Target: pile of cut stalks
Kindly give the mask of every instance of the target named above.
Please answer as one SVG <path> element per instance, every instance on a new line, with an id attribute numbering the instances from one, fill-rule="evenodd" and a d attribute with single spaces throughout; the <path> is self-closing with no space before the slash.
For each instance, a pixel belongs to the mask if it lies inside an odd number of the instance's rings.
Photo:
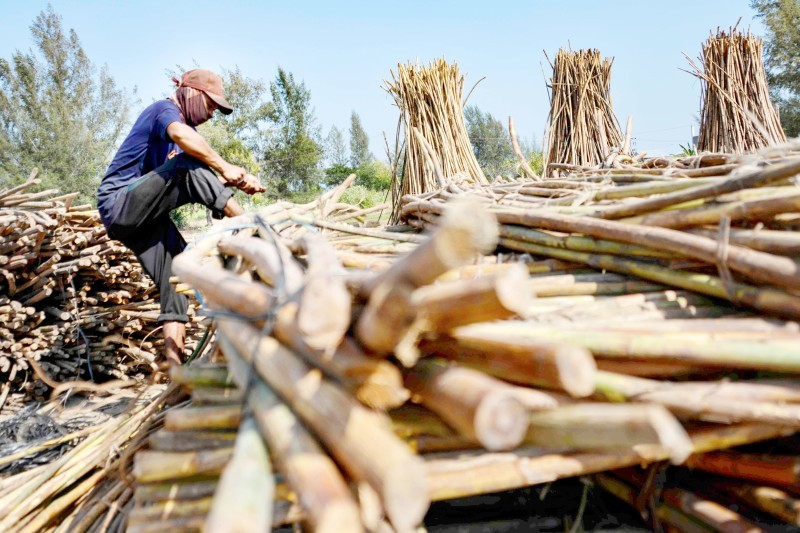
<path id="1" fill-rule="evenodd" d="M 8 415 L 32 400 L 43 400 L 59 383 L 81 381 L 142 380 L 156 369 L 156 356 L 162 349 L 161 334 L 156 334 L 159 310 L 155 287 L 142 271 L 136 258 L 125 246 L 108 238 L 97 211 L 88 204 L 75 205 L 78 193 L 61 194 L 56 190 L 30 191 L 40 185 L 34 173 L 22 185 L 0 190 L 0 383 L 0 414 Z M 187 346 L 191 351 L 198 341 L 199 328 L 190 328 Z"/>
<path id="2" fill-rule="evenodd" d="M 800 145 L 796 142 L 748 156 L 708 154 L 691 158 L 651 160 L 619 170 L 563 165 L 560 179 L 471 187 L 455 181 L 436 193 L 402 198 L 403 224 L 378 229 L 328 220 L 325 211 L 278 205 L 229 221 L 236 231 L 213 231 L 175 262 L 176 275 L 200 291 L 214 319 L 221 364 L 175 369 L 172 379 L 192 389 L 192 404 L 174 412 L 134 459 L 135 501 L 127 526 L 134 531 L 176 528 L 216 531 L 267 530 L 277 524 L 301 520 L 316 531 L 413 530 L 422 523 L 431 502 L 507 490 L 593 474 L 595 483 L 638 509 L 652 526 L 673 530 L 759 530 L 800 523 L 795 493 L 797 441 L 793 436 L 800 424 L 800 350 L 797 216 L 800 211 Z"/>

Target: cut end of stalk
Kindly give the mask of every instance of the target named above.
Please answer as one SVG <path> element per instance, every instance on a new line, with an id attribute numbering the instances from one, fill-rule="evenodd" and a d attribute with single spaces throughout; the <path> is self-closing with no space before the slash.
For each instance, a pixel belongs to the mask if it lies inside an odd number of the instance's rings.
<path id="1" fill-rule="evenodd" d="M 590 351 L 580 347 L 565 345 L 559 347 L 555 357 L 556 366 L 558 370 L 562 387 L 571 397 L 584 398 L 595 392 L 595 377 L 597 370 L 597 365 Z"/>
<path id="2" fill-rule="evenodd" d="M 521 263 L 516 263 L 503 275 L 497 277 L 496 289 L 498 299 L 507 310 L 511 311 L 520 316 L 525 316 L 526 310 L 530 307 L 533 296 L 532 291 L 526 290 L 529 275 L 527 267 Z"/>
<path id="3" fill-rule="evenodd" d="M 344 285 L 328 283 L 323 277 L 309 280 L 303 291 L 303 302 L 326 305 L 328 312 L 321 312 L 317 305 L 300 305 L 298 312 L 297 321 L 299 330 L 304 340 L 310 347 L 320 350 L 328 350 L 336 347 L 342 340 L 350 324 L 350 318 L 351 298 Z"/>
<path id="4" fill-rule="evenodd" d="M 441 244 L 439 254 L 445 264 L 450 268 L 455 268 L 469 262 L 478 253 L 483 254 L 491 252 L 497 245 L 499 237 L 497 219 L 490 213 L 475 199 L 468 196 L 455 201 L 446 208 L 441 223 L 441 231 L 451 235 L 451 238 L 438 239 Z"/>
<path id="5" fill-rule="evenodd" d="M 484 397 L 475 413 L 474 426 L 477 440 L 485 448 L 490 451 L 502 451 L 515 448 L 524 440 L 528 427 L 528 413 L 524 406 L 514 397 L 505 392 L 491 393 Z"/>

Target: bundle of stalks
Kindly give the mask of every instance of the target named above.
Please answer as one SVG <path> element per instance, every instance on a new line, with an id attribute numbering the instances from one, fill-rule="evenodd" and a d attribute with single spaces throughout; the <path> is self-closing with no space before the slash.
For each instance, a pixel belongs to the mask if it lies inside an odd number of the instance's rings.
<path id="1" fill-rule="evenodd" d="M 503 192 L 525 190 L 525 183 L 469 190 L 473 201 L 447 202 L 467 195 L 454 189 L 404 200 L 405 224 L 376 229 L 332 222 L 314 206 L 273 206 L 228 222 L 240 232 L 231 238 L 222 225 L 175 261 L 175 274 L 201 291 L 218 328 L 219 345 L 231 376 L 208 370 L 185 382 L 195 381 L 195 406 L 169 417 L 165 432 L 150 441 L 151 450 L 137 454 L 135 471 L 140 487 L 191 479 L 192 486 L 172 488 L 180 494 L 203 494 L 181 504 L 143 505 L 135 526 L 180 506 L 171 524 L 202 524 L 208 511 L 226 501 L 250 501 L 250 485 L 231 486 L 209 500 L 212 482 L 237 454 L 232 445 L 237 428 L 252 443 L 251 413 L 263 444 L 249 444 L 241 459 L 257 457 L 260 445 L 268 451 L 279 496 L 283 479 L 302 509 L 303 518 L 318 529 L 375 528 L 384 521 L 405 532 L 420 524 L 430 501 L 498 491 L 652 462 L 682 463 L 687 456 L 792 434 L 800 426 L 792 383 L 752 381 L 722 387 L 714 380 L 730 376 L 753 377 L 763 370 L 796 375 L 797 325 L 779 318 L 796 289 L 781 256 L 728 249 L 728 268 L 738 276 L 749 276 L 786 295 L 775 301 L 752 292 L 752 312 L 724 302 L 724 290 L 705 290 L 703 269 L 717 268 L 706 242 L 683 230 L 641 235 L 635 223 L 576 215 L 565 217 L 532 194 L 526 210 L 506 207 Z M 667 196 L 712 199 L 792 177 L 793 159 L 765 153 L 763 167 L 708 182 L 669 177 L 673 167 L 653 167 L 629 206 L 610 194 L 634 182 L 629 172 L 592 180 L 592 174 L 545 183 L 572 195 L 590 185 L 600 197 L 584 214 L 632 206 Z M 598 236 L 586 237 L 602 225 L 605 254 L 645 266 L 610 273 L 592 259 L 551 259 L 575 246 L 587 257 Z M 333 259 L 352 256 L 379 258 L 381 266 L 344 269 Z M 507 244 L 539 239 L 535 252 Z M 257 491 L 268 499 L 271 485 L 260 480 Z M 317 228 L 327 239 L 311 237 L 309 228 Z M 426 236 L 413 231 L 421 226 L 431 230 Z M 199 442 L 194 450 L 179 442 Z"/>
<path id="2" fill-rule="evenodd" d="M 497 194 L 502 188 L 472 189 L 468 193 L 489 207 L 500 224 L 500 244 L 510 250 L 577 263 L 643 279 L 653 284 L 671 286 L 746 307 L 769 316 L 793 319 L 800 318 L 800 301 L 798 297 L 798 267 L 793 257 L 800 249 L 794 231 L 786 231 L 798 210 L 798 190 L 791 180 L 800 170 L 800 158 L 796 157 L 797 143 L 790 143 L 778 157 L 772 148 L 743 162 L 734 170 L 725 168 L 721 177 L 652 179 L 660 176 L 648 174 L 637 177 L 648 186 L 619 184 L 624 174 L 610 173 L 606 183 L 580 184 L 567 178 L 546 184 L 557 184 L 564 191 L 565 197 L 521 199 L 521 193 L 530 194 L 529 189 L 547 190 L 540 184 L 517 184 L 516 188 L 502 187 L 514 195 Z M 401 213 L 408 225 L 424 228 L 435 225 L 447 202 L 459 195 L 443 190 L 436 197 L 404 197 Z M 661 176 L 669 176 L 670 166 Z M 575 205 L 591 201 L 591 205 Z M 761 227 L 768 230 L 761 236 Z"/>
<path id="3" fill-rule="evenodd" d="M 61 454 L 48 462 L 0 479 L 0 528 L 4 531 L 15 532 L 124 530 L 125 516 L 133 504 L 133 492 L 125 475 L 129 468 L 129 456 L 142 446 L 150 429 L 160 425 L 162 409 L 166 403 L 175 402 L 181 390 L 175 386 L 151 385 L 117 401 L 124 400 L 122 412 L 116 416 L 108 417 L 100 424 L 93 424 L 76 431 L 31 445 L 4 460 L 16 462 L 49 449 L 61 449 Z M 72 408 L 80 413 L 91 414 L 84 404 Z M 102 405 L 109 406 L 107 399 Z M 70 448 L 64 449 L 66 443 Z"/>
<path id="4" fill-rule="evenodd" d="M 551 167 L 548 163 L 558 163 L 572 165 L 601 165 L 612 155 L 630 152 L 630 147 L 624 147 L 619 124 L 613 112 L 610 91 L 610 76 L 613 59 L 601 59 L 599 50 L 593 49 L 576 51 L 560 49 L 551 65 L 553 73 L 549 86 L 550 100 L 549 128 L 544 150 L 545 158 L 545 175 L 550 175 Z"/>
<path id="5" fill-rule="evenodd" d="M 463 99 L 464 79 L 456 63 L 449 64 L 443 59 L 437 59 L 427 66 L 410 63 L 406 65 L 398 64 L 397 73 L 391 72 L 392 81 L 385 81 L 385 89 L 391 95 L 400 111 L 405 138 L 403 176 L 395 176 L 392 187 L 393 203 L 396 207 L 400 196 L 407 194 L 418 194 L 437 190 L 456 177 L 460 182 L 474 184 L 487 184 L 487 180 L 480 168 L 470 143 L 463 114 Z M 396 219 L 398 210 L 395 206 L 394 213 Z"/>
<path id="6" fill-rule="evenodd" d="M 726 32 L 718 29 L 717 34 L 709 37 L 702 47 L 701 68 L 690 61 L 695 75 L 702 80 L 702 109 L 697 150 L 704 151 L 740 154 L 787 141 L 781 126 L 779 117 L 771 101 L 762 56 L 763 39 L 748 33 L 741 33 L 735 27 Z"/>
<path id="7" fill-rule="evenodd" d="M 156 359 L 162 347 L 161 335 L 156 335 L 158 311 L 155 288 L 132 253 L 125 246 L 108 238 L 97 211 L 86 205 L 74 205 L 77 193 L 58 195 L 57 191 L 26 192 L 40 182 L 33 178 L 18 187 L 0 191 L 0 295 L 0 378 L 5 385 L 0 395 L 0 412 L 6 413 L 30 399 L 42 400 L 56 383 L 90 379 L 96 381 L 142 379 L 156 368 Z M 187 349 L 195 349 L 202 333 L 198 328 L 190 328 Z"/>

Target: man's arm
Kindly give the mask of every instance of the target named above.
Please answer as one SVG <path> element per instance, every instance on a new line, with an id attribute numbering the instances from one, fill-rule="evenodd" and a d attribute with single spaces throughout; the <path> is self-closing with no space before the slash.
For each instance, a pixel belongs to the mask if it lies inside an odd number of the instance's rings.
<path id="1" fill-rule="evenodd" d="M 255 177 L 247 178 L 248 174 L 244 168 L 228 163 L 211 147 L 203 137 L 192 128 L 178 121 L 168 124 L 166 131 L 169 136 L 185 153 L 198 159 L 217 171 L 223 184 L 238 186 L 243 180 L 252 184 L 253 180 L 258 181 Z M 263 192 L 263 187 L 256 191 L 251 185 L 250 190 L 244 190 L 249 194 L 256 192 Z"/>

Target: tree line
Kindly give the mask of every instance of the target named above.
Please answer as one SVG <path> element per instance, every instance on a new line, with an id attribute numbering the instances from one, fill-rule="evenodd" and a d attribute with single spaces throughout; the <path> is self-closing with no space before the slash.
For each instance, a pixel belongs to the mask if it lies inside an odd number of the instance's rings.
<path id="1" fill-rule="evenodd" d="M 119 87 L 105 67 L 97 68 L 85 53 L 75 30 L 64 30 L 61 17 L 50 6 L 36 17 L 30 28 L 34 47 L 28 52 L 15 51 L 9 59 L 0 58 L 0 187 L 23 182 L 34 167 L 38 168 L 43 188 L 57 188 L 67 192 L 78 191 L 84 201 L 94 201 L 95 190 L 115 151 L 130 126 L 138 105 L 135 92 Z M 374 156 L 358 112 L 352 110 L 349 128 L 344 131 L 333 125 L 325 136 L 315 117 L 308 88 L 290 72 L 280 67 L 271 82 L 250 78 L 236 67 L 221 72 L 227 97 L 235 110 L 230 116 L 219 115 L 198 129 L 224 158 L 261 177 L 272 197 L 307 199 L 342 181 L 353 171 L 358 175 L 357 183 L 368 190 L 385 191 L 390 187 L 392 168 Z M 752 0 L 752 5 L 766 26 L 765 60 L 773 98 L 778 105 L 787 136 L 800 135 L 800 0 Z M 479 164 L 489 176 L 517 174 L 517 163 L 504 123 L 472 104 L 464 112 L 468 133 Z M 523 151 L 534 167 L 542 156 L 532 142 L 523 143 Z"/>

